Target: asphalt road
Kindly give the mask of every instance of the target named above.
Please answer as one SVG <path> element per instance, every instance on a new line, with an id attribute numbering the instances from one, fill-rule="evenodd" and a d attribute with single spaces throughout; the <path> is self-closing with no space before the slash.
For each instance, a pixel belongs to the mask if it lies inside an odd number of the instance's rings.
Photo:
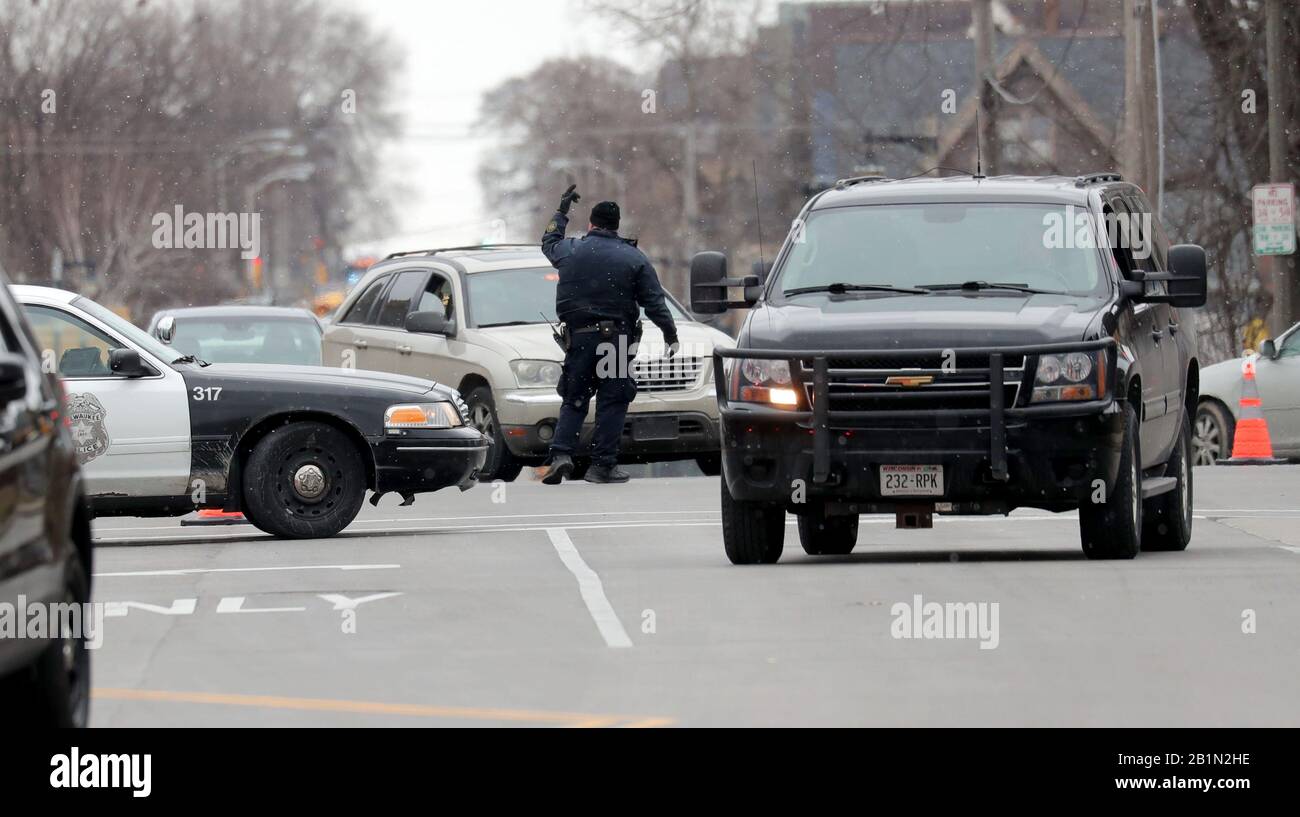
<path id="1" fill-rule="evenodd" d="M 93 726 L 378 725 L 655 726 L 746 725 L 1300 725 L 1300 466 L 1197 469 L 1195 534 L 1187 552 L 1143 554 L 1131 562 L 1090 562 L 1081 555 L 1075 516 L 1023 511 L 1006 518 L 937 518 L 932 531 L 895 530 L 892 517 L 864 517 L 857 550 L 849 557 L 805 557 L 791 519 L 782 562 L 770 567 L 732 567 L 722 553 L 716 478 L 644 479 L 621 486 L 515 484 L 422 496 L 405 509 L 389 498 L 330 540 L 277 541 L 248 526 L 181 528 L 176 520 L 118 518 L 97 521 L 96 600 L 111 603 L 94 665 Z M 900 638 L 932 603 L 997 603 L 997 626 L 976 638 Z M 991 628 L 993 607 L 978 608 Z"/>

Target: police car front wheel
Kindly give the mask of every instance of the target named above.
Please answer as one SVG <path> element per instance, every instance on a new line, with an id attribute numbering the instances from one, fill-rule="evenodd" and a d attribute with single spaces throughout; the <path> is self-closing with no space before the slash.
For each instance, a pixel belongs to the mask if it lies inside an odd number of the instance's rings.
<path id="1" fill-rule="evenodd" d="M 255 445 L 244 470 L 243 501 L 245 516 L 261 530 L 283 538 L 322 538 L 332 536 L 348 525 L 358 513 L 367 489 L 365 468 L 361 453 L 351 439 L 332 426 L 315 422 L 296 422 L 274 430 Z"/>

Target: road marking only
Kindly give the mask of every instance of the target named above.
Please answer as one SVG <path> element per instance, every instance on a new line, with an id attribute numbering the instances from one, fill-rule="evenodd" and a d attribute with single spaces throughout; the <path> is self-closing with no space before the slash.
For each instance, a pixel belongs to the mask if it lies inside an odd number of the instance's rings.
<path id="1" fill-rule="evenodd" d="M 633 728 L 666 726 L 673 723 L 673 719 L 638 716 L 623 716 L 511 709 L 458 707 L 260 695 L 111 688 L 95 688 L 91 696 L 98 700 L 183 703 L 250 707 L 271 709 L 358 714 L 377 714 L 467 720 L 534 723 L 583 728 L 614 727 L 619 726 Z"/>
<path id="2" fill-rule="evenodd" d="M 599 576 L 585 563 L 564 528 L 547 528 L 546 532 L 560 559 L 578 581 L 581 595 L 590 614 L 607 645 L 612 648 L 631 648 L 633 644 L 605 595 Z"/>
<path id="3" fill-rule="evenodd" d="M 349 571 L 391 569 L 400 569 L 400 564 L 364 564 L 362 565 L 311 565 L 228 568 L 192 568 L 160 570 L 94 573 L 95 578 L 114 577 L 179 576 L 199 574 L 312 570 L 332 570 Z"/>

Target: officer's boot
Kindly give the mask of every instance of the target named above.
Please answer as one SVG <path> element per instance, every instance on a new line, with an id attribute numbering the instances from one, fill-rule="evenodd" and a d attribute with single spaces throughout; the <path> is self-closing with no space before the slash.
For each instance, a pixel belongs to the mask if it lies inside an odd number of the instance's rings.
<path id="1" fill-rule="evenodd" d="M 574 468 L 574 464 L 570 456 L 566 454 L 556 454 L 552 459 L 547 474 L 543 477 L 542 482 L 548 485 L 555 485 L 560 483 L 564 479 L 571 474 Z"/>
<path id="2" fill-rule="evenodd" d="M 631 476 L 617 466 L 601 465 L 592 464 L 588 469 L 584 478 L 588 482 L 600 484 L 611 483 L 620 483 L 627 482 Z"/>

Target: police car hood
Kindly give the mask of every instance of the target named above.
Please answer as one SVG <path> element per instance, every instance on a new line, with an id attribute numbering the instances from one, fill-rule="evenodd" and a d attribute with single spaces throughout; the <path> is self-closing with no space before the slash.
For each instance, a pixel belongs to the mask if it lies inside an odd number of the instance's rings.
<path id="1" fill-rule="evenodd" d="M 449 398 L 452 390 L 430 380 L 376 371 L 326 367 L 267 364 L 211 364 L 195 370 L 208 378 L 219 378 L 234 381 L 254 382 L 268 390 L 293 390 L 300 386 L 354 387 L 365 390 L 394 392 L 406 395 L 423 395 L 434 389 Z"/>
<path id="2" fill-rule="evenodd" d="M 511 348 L 518 358 L 525 359 L 561 361 L 564 355 L 557 343 L 553 340 L 551 327 L 546 324 L 531 324 L 518 326 L 485 328 L 480 331 Z M 679 340 L 687 349 L 699 349 L 702 355 L 711 354 L 713 346 L 728 347 L 734 345 L 729 336 L 704 324 L 682 321 L 677 324 Z M 651 355 L 659 355 L 663 344 L 662 332 L 652 323 L 643 320 L 642 351 Z"/>
<path id="3" fill-rule="evenodd" d="M 805 349 L 809 350 L 939 348 L 1030 345 L 1083 340 L 1098 317 L 1104 301 L 1095 297 L 1063 295 L 1028 295 L 984 292 L 970 295 L 947 293 L 921 295 L 808 293 L 774 304 L 766 301 L 753 311 L 741 335 L 740 346 L 759 349 Z"/>

